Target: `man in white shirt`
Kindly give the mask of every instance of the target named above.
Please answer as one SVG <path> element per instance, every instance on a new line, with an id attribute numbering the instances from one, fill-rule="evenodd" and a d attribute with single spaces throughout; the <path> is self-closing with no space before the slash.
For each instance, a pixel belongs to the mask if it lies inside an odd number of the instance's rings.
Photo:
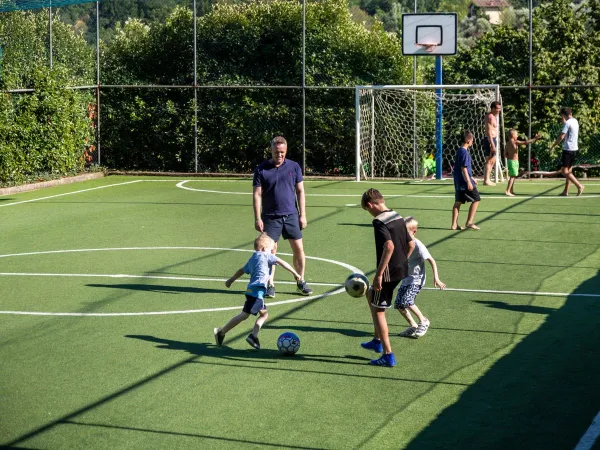
<path id="1" fill-rule="evenodd" d="M 579 125 L 577 120 L 573 117 L 571 108 L 564 107 L 560 109 L 560 113 L 564 126 L 559 136 L 549 149 L 551 150 L 563 141 L 563 150 L 561 158 L 561 165 L 560 172 L 566 179 L 564 189 L 560 196 L 568 196 L 568 192 L 571 182 L 578 188 L 577 196 L 581 195 L 584 189 L 572 172 L 573 164 L 578 151 L 578 141 Z"/>

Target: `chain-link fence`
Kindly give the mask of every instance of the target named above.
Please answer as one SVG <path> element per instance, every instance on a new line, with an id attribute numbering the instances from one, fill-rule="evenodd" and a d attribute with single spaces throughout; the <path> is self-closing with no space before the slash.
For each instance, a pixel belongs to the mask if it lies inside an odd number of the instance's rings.
<path id="1" fill-rule="evenodd" d="M 192 172 L 249 173 L 268 153 L 268 142 L 274 135 L 283 134 L 289 141 L 289 158 L 299 161 L 307 174 L 353 174 L 355 169 L 355 85 L 408 84 L 432 84 L 434 57 L 402 57 L 398 30 L 402 13 L 444 10 L 459 14 L 459 53 L 444 59 L 444 84 L 501 84 L 504 129 L 515 128 L 524 136 L 540 131 L 546 138 L 521 154 L 522 169 L 552 171 L 557 155 L 547 150 L 560 132 L 559 107 L 571 106 L 581 126 L 579 164 L 600 164 L 600 134 L 597 128 L 600 93 L 598 58 L 588 51 L 600 26 L 592 0 L 573 6 L 563 0 L 529 2 L 405 0 L 396 2 L 274 0 L 213 5 L 208 1 L 173 2 L 181 5 L 154 18 L 133 19 L 115 26 L 109 2 L 96 2 L 37 12 L 46 17 L 47 27 L 38 26 L 36 39 L 43 44 L 38 58 L 45 58 L 48 66 L 72 67 L 71 86 L 89 94 L 86 115 L 92 122 L 97 142 L 87 142 L 85 161 L 114 169 Z M 26 69 L 24 60 L 11 56 L 17 46 L 1 40 L 3 72 L 10 74 Z M 59 23 L 65 23 L 86 39 L 90 55 L 77 54 Z M 24 96 L 19 89 L 32 87 L 27 77 L 2 78 L 5 91 Z M 571 29 L 568 34 L 558 26 L 563 22 Z"/>

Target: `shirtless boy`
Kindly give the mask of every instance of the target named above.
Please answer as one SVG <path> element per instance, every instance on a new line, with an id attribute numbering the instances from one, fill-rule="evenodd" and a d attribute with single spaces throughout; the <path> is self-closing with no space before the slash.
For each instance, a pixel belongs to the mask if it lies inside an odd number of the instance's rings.
<path id="1" fill-rule="evenodd" d="M 514 185 L 516 178 L 519 174 L 518 147 L 526 145 L 535 142 L 541 138 L 540 134 L 538 133 L 531 139 L 523 141 L 519 140 L 517 131 L 514 129 L 509 129 L 509 138 L 506 144 L 504 155 L 507 160 L 507 163 L 509 178 L 506 190 L 504 195 L 510 196 L 514 196 Z"/>
<path id="2" fill-rule="evenodd" d="M 496 161 L 497 153 L 497 145 L 498 141 L 497 139 L 499 126 L 498 119 L 501 110 L 501 106 L 500 102 L 495 101 L 491 103 L 490 112 L 485 115 L 485 135 L 483 142 L 484 155 L 486 159 L 486 163 L 484 169 L 484 185 L 491 186 L 495 186 L 495 183 L 491 181 L 490 176 Z"/>

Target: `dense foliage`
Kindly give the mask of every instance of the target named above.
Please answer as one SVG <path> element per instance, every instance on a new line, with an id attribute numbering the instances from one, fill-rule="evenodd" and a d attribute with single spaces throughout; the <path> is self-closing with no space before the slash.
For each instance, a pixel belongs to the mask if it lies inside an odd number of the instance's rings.
<path id="1" fill-rule="evenodd" d="M 276 0 L 242 5 L 219 5 L 198 20 L 198 85 L 295 86 L 297 88 L 227 89 L 203 88 L 198 93 L 199 171 L 250 171 L 264 156 L 270 137 L 279 132 L 290 140 L 290 157 L 299 160 L 302 137 L 302 30 L 302 12 L 300 3 Z M 346 3 L 342 0 L 307 3 L 307 85 L 348 86 L 347 90 L 308 90 L 306 106 L 307 139 L 306 166 L 308 171 L 326 172 L 341 167 L 350 169 L 354 163 L 354 90 L 350 88 L 356 84 L 407 83 L 411 78 L 411 61 L 402 57 L 398 39 L 378 27 L 368 30 L 351 20 Z M 195 162 L 193 152 L 193 93 L 189 90 L 145 89 L 127 90 L 109 89 L 103 95 L 103 152 L 105 164 L 122 168 L 164 170 L 193 170 Z M 177 8 L 164 24 L 144 25 L 141 21 L 132 20 L 119 29 L 112 42 L 104 50 L 103 80 L 107 84 L 191 84 L 193 80 L 192 53 L 192 14 L 188 8 Z"/>
<path id="2" fill-rule="evenodd" d="M 93 53 L 83 40 L 75 36 L 69 28 L 57 20 L 54 24 L 55 46 L 53 70 L 49 70 L 47 41 L 48 31 L 47 15 L 27 12 L 14 12 L 0 15 L 0 45 L 3 49 L 1 89 L 33 89 L 34 93 L 0 93 L 0 185 L 9 185 L 80 172 L 87 163 L 86 159 L 94 149 L 93 144 L 94 131 L 89 116 L 89 109 L 93 109 L 93 96 L 87 91 L 64 90 L 65 86 L 81 85 L 93 79 Z"/>
<path id="3" fill-rule="evenodd" d="M 302 163 L 308 173 L 352 173 L 354 165 L 354 86 L 362 84 L 408 84 L 412 82 L 412 58 L 402 57 L 398 34 L 385 32 L 387 24 L 374 19 L 382 13 L 393 15 L 410 10 L 412 1 L 360 0 L 335 0 L 306 2 L 306 115 L 302 95 L 302 2 L 281 0 L 198 2 L 197 42 L 198 56 L 198 156 L 194 152 L 193 16 L 186 0 L 105 0 L 101 4 L 106 39 L 101 46 L 101 75 L 102 163 L 110 168 L 138 170 L 248 172 L 268 154 L 267 143 L 274 134 L 284 134 L 290 142 L 290 157 Z M 1 89 L 32 88 L 36 93 L 0 95 L 0 183 L 9 184 L 81 171 L 95 150 L 92 124 L 96 103 L 91 90 L 64 90 L 65 86 L 95 84 L 95 50 L 85 42 L 78 24 L 95 20 L 94 3 L 62 8 L 53 18 L 53 70 L 49 70 L 47 13 L 18 12 L 0 15 Z M 586 0 L 575 6 L 567 0 L 546 1 L 534 10 L 534 85 L 565 85 L 564 89 L 533 90 L 532 128 L 553 140 L 561 129 L 556 111 L 562 106 L 571 106 L 581 124 L 581 162 L 597 162 L 600 151 L 600 90 L 572 85 L 600 83 L 600 0 Z M 489 83 L 518 87 L 502 89 L 506 127 L 516 127 L 523 134 L 529 126 L 529 80 L 528 17 L 525 10 L 506 9 L 502 24 L 492 26 L 480 10 L 461 19 L 458 56 L 444 58 L 444 83 Z M 418 82 L 431 83 L 433 58 L 419 58 Z M 468 2 L 420 0 L 418 10 L 436 10 L 452 3 L 455 9 Z M 545 168 L 552 168 L 553 155 L 547 154 L 548 139 L 535 148 Z M 183 88 L 114 88 L 106 85 L 149 85 L 187 86 Z M 306 154 L 300 153 L 304 128 L 306 132 Z M 86 21 L 81 17 L 89 9 Z"/>
<path id="4" fill-rule="evenodd" d="M 533 102 L 531 123 L 533 132 L 539 131 L 549 139 L 538 144 L 535 150 L 547 169 L 552 169 L 555 155 L 548 154 L 549 141 L 556 138 L 560 131 L 560 119 L 558 112 L 561 106 L 568 106 L 572 108 L 581 128 L 580 134 L 581 162 L 596 162 L 600 153 L 600 89 L 567 86 L 600 83 L 600 56 L 597 50 L 600 43 L 600 0 L 588 0 L 582 7 L 574 8 L 568 0 L 556 0 L 544 3 L 534 10 L 533 21 L 533 85 L 565 85 L 565 89 L 535 89 L 532 93 Z M 500 25 L 484 35 L 467 51 L 463 48 L 456 57 L 448 58 L 445 73 L 445 83 L 492 83 L 507 86 L 527 86 L 529 82 L 528 29 L 516 29 L 507 25 Z M 502 89 L 506 129 L 513 127 L 526 134 L 529 122 L 529 94 L 526 89 Z"/>

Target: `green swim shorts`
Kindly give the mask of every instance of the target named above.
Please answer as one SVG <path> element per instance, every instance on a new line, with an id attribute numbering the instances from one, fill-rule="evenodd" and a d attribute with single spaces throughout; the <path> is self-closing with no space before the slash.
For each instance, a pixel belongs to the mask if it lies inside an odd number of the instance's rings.
<path id="1" fill-rule="evenodd" d="M 517 160 L 507 160 L 507 164 L 509 176 L 512 177 L 517 177 L 519 174 L 519 161 Z"/>

